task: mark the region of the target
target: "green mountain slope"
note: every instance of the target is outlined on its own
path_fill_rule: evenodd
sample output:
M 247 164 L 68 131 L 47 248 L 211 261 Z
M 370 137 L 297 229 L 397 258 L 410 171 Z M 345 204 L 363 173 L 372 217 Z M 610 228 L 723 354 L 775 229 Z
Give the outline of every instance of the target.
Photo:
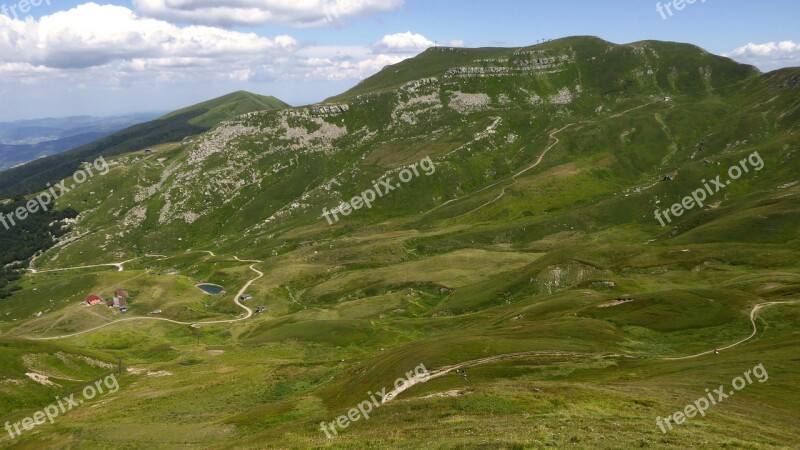
M 634 448 L 793 448 L 799 445 L 800 364 L 798 360 L 800 215 L 800 68 L 764 73 L 689 45 L 650 41 L 618 45 L 590 37 L 573 37 L 524 48 L 432 49 L 383 71 L 320 105 L 248 113 L 227 121 L 190 142 L 155 147 L 152 155 L 129 153 L 112 157 L 110 171 L 61 197 L 58 206 L 82 212 L 58 245 L 38 257 L 11 297 L 0 301 L 0 333 L 10 340 L 48 338 L 107 362 L 120 358 L 132 368 L 122 376 L 120 394 L 13 442 L 20 445 L 53 446 L 66 436 L 86 449 L 127 446 L 410 448 Z M 663 433 L 656 422 L 748 372 L 761 365 L 770 379 L 756 380 L 707 411 Z M 421 363 L 435 374 L 330 436 L 321 430 L 383 388 L 391 391 Z M 128 312 L 78 305 L 90 292 L 107 297 L 120 287 L 131 293 Z M 0 412 L 14 420 L 43 402 L 0 391 L 11 405 Z M 29 357 L 0 348 L 27 390 L 38 387 L 22 378 Z M 206 282 L 225 287 L 226 295 L 209 297 L 194 286 Z M 377 185 L 394 187 L 363 204 Z M 702 206 L 685 201 L 705 190 Z M 237 305 L 234 297 L 245 292 L 254 297 Z M 344 201 L 352 210 L 331 212 Z
M 209 129 L 224 121 L 249 112 L 268 110 L 277 110 L 291 107 L 288 104 L 272 96 L 263 96 L 243 91 L 238 91 L 233 93 L 172 112 L 160 118 L 167 119 L 182 115 L 203 111 L 203 113 L 192 118 L 188 122 L 193 125 Z
M 236 115 L 255 111 L 280 109 L 289 106 L 273 97 L 266 97 L 240 91 L 176 111 L 156 120 L 133 126 L 98 140 L 66 152 L 40 159 L 0 173 L 0 198 L 9 198 L 30 193 L 44 188 L 46 182 L 53 183 L 58 180 L 70 176 L 82 162 L 94 160 L 99 156 L 111 156 L 143 149 L 150 146 L 179 141 L 187 137 L 199 134 Z

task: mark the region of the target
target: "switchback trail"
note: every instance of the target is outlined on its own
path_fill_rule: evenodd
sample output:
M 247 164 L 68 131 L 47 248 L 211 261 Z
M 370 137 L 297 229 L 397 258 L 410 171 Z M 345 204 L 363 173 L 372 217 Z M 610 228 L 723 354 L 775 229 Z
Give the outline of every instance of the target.
M 569 127 L 585 123 L 592 123 L 612 119 L 656 103 L 658 101 L 652 101 L 647 103 L 634 107 L 612 115 L 595 120 L 575 122 L 566 125 L 559 129 L 549 133 L 549 143 L 543 151 L 532 164 L 511 176 L 509 185 L 504 186 L 500 194 L 495 198 L 481 205 L 466 213 L 457 215 L 460 216 L 467 215 L 479 210 L 490 204 L 494 203 L 504 197 L 508 188 L 517 182 L 517 178 L 526 172 L 538 166 L 549 151 L 560 142 L 557 135 Z M 509 179 L 501 180 L 470 193 L 464 197 L 452 199 L 424 213 L 426 215 L 451 203 L 476 194 L 496 186 L 508 180 Z
M 535 162 L 526 168 L 518 172 L 512 176 L 510 184 L 503 187 L 501 193 L 495 198 L 462 215 L 467 215 L 479 210 L 499 200 L 505 196 L 507 188 L 515 183 L 518 177 L 529 170 L 539 165 L 542 161 L 544 157 L 549 151 L 551 149 L 561 141 L 556 136 L 556 135 L 567 128 L 577 124 L 575 123 L 571 123 L 559 129 L 550 133 L 549 138 L 550 143 L 539 156 Z

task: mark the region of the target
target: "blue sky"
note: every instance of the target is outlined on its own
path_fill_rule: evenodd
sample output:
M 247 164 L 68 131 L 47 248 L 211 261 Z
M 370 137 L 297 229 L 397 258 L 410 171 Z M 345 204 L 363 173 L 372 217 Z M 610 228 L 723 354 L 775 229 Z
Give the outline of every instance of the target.
M 556 0 L 481 1 L 473 0 L 245 0 L 208 2 L 203 0 L 142 0 L 112 1 L 32 0 L 40 5 L 20 14 L 21 1 L 0 0 L 0 60 L 0 120 L 77 115 L 105 115 L 138 111 L 167 111 L 240 89 L 276 96 L 294 105 L 316 102 L 345 90 L 386 65 L 413 56 L 433 44 L 463 46 L 518 46 L 534 44 L 540 38 L 556 38 L 573 35 L 595 35 L 618 44 L 648 39 L 688 42 L 766 70 L 800 65 L 800 2 L 787 0 L 760 2 L 737 0 L 698 0 L 677 10 L 681 0 L 661 1 L 662 13 L 658 13 L 655 1 L 634 0 L 600 1 Z

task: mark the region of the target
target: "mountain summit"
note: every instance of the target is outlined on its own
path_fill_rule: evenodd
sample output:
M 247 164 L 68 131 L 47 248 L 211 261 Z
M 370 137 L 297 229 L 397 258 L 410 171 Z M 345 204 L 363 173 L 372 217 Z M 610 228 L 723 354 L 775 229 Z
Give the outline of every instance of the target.
M 208 129 L 212 128 L 221 122 L 249 112 L 271 110 L 277 110 L 292 107 L 274 96 L 263 96 L 244 91 L 237 91 L 232 93 L 169 113 L 160 119 L 164 120 L 184 115 L 194 115 L 188 120 L 189 124 Z

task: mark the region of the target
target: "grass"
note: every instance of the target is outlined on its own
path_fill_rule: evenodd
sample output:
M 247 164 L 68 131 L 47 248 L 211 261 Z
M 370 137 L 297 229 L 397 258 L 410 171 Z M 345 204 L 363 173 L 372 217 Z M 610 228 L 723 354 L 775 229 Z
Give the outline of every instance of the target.
M 165 119 L 199 111 L 203 113 L 191 119 L 189 123 L 200 127 L 211 128 L 223 121 L 231 119 L 242 114 L 254 111 L 283 109 L 290 106 L 273 96 L 262 96 L 243 91 L 238 91 L 233 93 L 172 112 L 162 118 Z
M 113 170 L 58 200 L 85 213 L 74 230 L 87 236 L 50 250 L 35 261 L 37 269 L 133 260 L 121 271 L 99 268 L 25 275 L 13 297 L 0 303 L 1 373 L 0 387 L 9 415 L 46 407 L 54 391 L 24 376 L 35 365 L 30 355 L 82 355 L 113 362 L 121 358 L 129 368 L 115 397 L 85 407 L 4 446 L 203 448 L 546 448 L 795 448 L 798 443 L 798 304 L 769 306 L 759 312 L 757 336 L 737 347 L 692 359 L 669 360 L 731 345 L 751 334 L 750 311 L 758 303 L 795 300 L 800 292 L 796 203 L 798 191 L 796 88 L 776 88 L 797 71 L 765 74 L 686 45 L 652 42 L 617 45 L 580 36 L 522 49 L 431 50 L 386 69 L 330 102 L 348 102 L 348 112 L 322 117 L 301 109 L 255 114 L 236 120 L 264 131 L 232 141 L 207 159 L 187 165 L 197 153 L 197 143 L 163 146 L 152 155 L 126 154 L 113 158 Z M 162 308 L 162 317 L 189 322 L 231 319 L 242 313 L 232 298 L 253 275 L 250 264 L 265 274 L 248 289 L 248 306 L 266 308 L 245 321 L 197 327 L 168 323 L 127 321 L 61 341 L 43 342 L 23 338 L 74 332 L 119 318 L 112 310 L 77 305 L 87 294 L 123 287 L 132 294 L 130 318 Z M 421 364 L 431 370 L 470 362 L 466 379 L 454 372 L 415 386 L 329 440 L 319 428 Z M 661 228 L 652 213 L 665 208 L 755 150 L 764 157 L 765 170 L 743 177 L 709 202 Z M 436 169 L 329 227 L 320 212 L 370 187 L 376 178 L 426 156 L 434 158 Z M 443 78 L 449 68 L 491 64 L 476 59 L 523 59 L 517 52 L 534 50 L 574 57 L 559 73 L 496 78 Z M 664 435 L 655 422 L 762 362 L 770 376 Z M 480 112 L 461 114 L 447 106 L 455 92 L 487 93 L 490 103 Z M 96 373 L 80 364 L 68 372 L 59 358 L 36 356 L 36 370 L 69 373 L 78 386 Z M 532 93 L 548 98 L 567 87 L 574 97 L 570 104 L 531 104 Z M 442 107 L 425 112 L 408 101 L 418 95 L 438 97 Z M 223 285 L 227 294 L 209 297 L 193 286 L 200 281 Z M 405 83 L 433 75 L 445 81 L 411 89 Z M 420 114 L 414 125 L 392 118 L 395 110 Z M 348 133 L 326 140 L 312 133 L 346 127 Z

